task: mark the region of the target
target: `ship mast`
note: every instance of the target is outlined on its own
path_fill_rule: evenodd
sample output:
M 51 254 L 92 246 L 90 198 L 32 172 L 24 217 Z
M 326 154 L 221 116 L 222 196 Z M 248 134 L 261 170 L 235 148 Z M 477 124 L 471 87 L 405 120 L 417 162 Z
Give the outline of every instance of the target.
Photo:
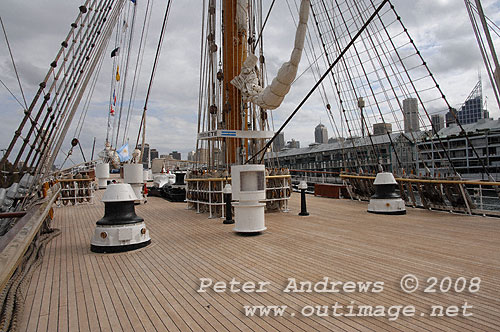
M 241 92 L 229 82 L 240 73 L 242 64 L 246 57 L 246 35 L 245 31 L 239 31 L 236 22 L 237 0 L 223 0 L 223 12 L 222 16 L 223 20 L 223 87 L 223 120 L 226 130 L 247 130 L 247 112 L 243 118 L 242 111 Z M 241 139 L 225 137 L 226 161 L 226 165 L 239 164 L 239 153 L 241 145 Z M 248 153 L 248 142 L 244 139 L 245 153 Z

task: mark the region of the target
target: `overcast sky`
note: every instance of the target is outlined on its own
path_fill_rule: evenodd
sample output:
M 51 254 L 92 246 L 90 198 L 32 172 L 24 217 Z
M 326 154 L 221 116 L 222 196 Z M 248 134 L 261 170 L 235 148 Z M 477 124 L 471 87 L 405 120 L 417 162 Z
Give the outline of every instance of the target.
M 177 150 L 185 157 L 195 147 L 200 51 L 201 14 L 201 0 L 174 0 L 159 66 L 149 104 L 147 141 L 162 154 Z M 500 114 L 488 81 L 463 1 L 459 0 L 393 0 L 394 4 L 451 104 L 457 105 L 463 102 L 477 82 L 478 72 L 482 71 L 484 92 L 491 117 L 498 118 Z M 67 33 L 83 0 L 1 0 L 0 5 L 0 14 L 4 22 L 26 96 L 29 103 Z M 265 36 L 268 76 L 273 77 L 282 62 L 287 61 L 293 42 L 294 26 L 285 0 L 277 1 L 270 17 Z M 106 58 L 80 140 L 86 154 L 90 155 L 93 138 L 96 137 L 96 150 L 102 149 L 106 133 L 107 104 L 110 89 L 111 61 Z M 129 138 L 135 143 L 137 130 L 166 1 L 155 0 L 151 27 L 134 110 Z M 314 127 L 321 121 L 328 126 L 329 136 L 334 135 L 319 97 L 315 94 L 285 130 L 285 140 L 295 138 L 304 146 L 314 141 Z M 22 109 L 4 87 L 0 85 L 0 103 L 2 118 L 0 122 L 0 148 L 6 148 L 22 117 Z M 306 74 L 294 84 L 282 107 L 273 112 L 276 129 L 314 84 L 311 74 Z M 3 34 L 0 37 L 0 79 L 21 99 Z M 482 1 L 486 14 L 500 26 L 500 2 L 493 0 Z M 69 132 L 62 150 L 67 153 L 75 129 L 73 125 Z M 137 0 L 140 21 L 147 0 Z M 79 153 L 75 152 L 71 160 L 77 163 L 82 160 Z M 495 38 L 496 52 L 500 52 L 499 38 Z M 270 1 L 264 0 L 265 8 L 269 6 Z M 308 66 L 302 63 L 300 72 Z

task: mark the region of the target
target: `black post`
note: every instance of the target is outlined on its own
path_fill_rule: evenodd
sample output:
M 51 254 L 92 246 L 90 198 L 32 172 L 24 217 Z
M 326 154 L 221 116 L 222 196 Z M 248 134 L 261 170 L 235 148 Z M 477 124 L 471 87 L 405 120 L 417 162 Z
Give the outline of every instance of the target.
M 94 151 L 95 147 L 96 137 L 94 137 L 92 151 L 91 155 L 91 159 L 89 160 L 93 161 L 94 155 Z
M 299 187 L 301 191 L 301 212 L 298 214 L 301 216 L 308 216 L 309 214 L 307 210 L 306 203 L 306 194 L 307 184 L 304 182 L 299 184 Z
M 83 159 L 86 164 L 86 159 L 82 148 L 80 142 L 78 142 L 79 147 L 82 154 Z
M 232 194 L 230 193 L 225 193 L 224 195 L 226 211 L 226 216 L 224 222 L 223 220 L 223 224 L 234 224 L 235 222 L 232 218 L 232 211 L 231 204 Z

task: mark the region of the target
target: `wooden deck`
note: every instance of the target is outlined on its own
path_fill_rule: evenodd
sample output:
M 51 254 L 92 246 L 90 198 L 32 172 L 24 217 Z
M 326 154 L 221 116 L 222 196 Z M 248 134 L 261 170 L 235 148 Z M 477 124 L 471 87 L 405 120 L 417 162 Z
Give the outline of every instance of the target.
M 136 208 L 138 214 L 146 220 L 153 241 L 150 246 L 136 251 L 119 254 L 95 254 L 90 252 L 90 239 L 95 223 L 103 214 L 103 204 L 57 208 L 53 227 L 62 229 L 62 234 L 48 245 L 42 266 L 32 279 L 27 291 L 25 307 L 20 325 L 20 331 L 372 331 L 500 331 L 500 220 L 410 209 L 406 216 L 385 216 L 366 213 L 366 203 L 313 197 L 308 197 L 309 217 L 299 217 L 299 195 L 295 194 L 291 201 L 291 212 L 287 214 L 268 214 L 266 221 L 267 230 L 260 236 L 239 236 L 233 233 L 231 225 L 223 225 L 221 219 L 210 219 L 187 209 L 184 203 L 170 203 L 159 198 L 149 198 L 149 202 Z M 306 305 L 349 305 L 353 300 L 355 305 L 415 305 L 416 317 L 400 317 L 392 322 L 386 317 L 304 317 L 300 312 Z M 336 281 L 384 281 L 384 287 L 381 293 L 346 292 L 334 293 L 283 293 L 288 278 L 295 278 L 299 281 L 320 281 L 324 276 Z M 229 282 L 233 277 L 240 281 L 271 281 L 266 293 L 197 292 L 202 277 Z M 480 291 L 474 292 L 423 293 L 427 278 L 434 276 L 440 279 L 449 275 L 453 281 L 462 276 L 468 278 L 481 277 Z M 246 317 L 242 308 L 246 305 L 288 305 L 284 317 Z M 429 317 L 431 305 L 463 305 L 467 300 L 472 317 Z M 407 294 L 400 290 L 400 278 L 409 273 L 419 276 L 421 286 L 415 293 Z

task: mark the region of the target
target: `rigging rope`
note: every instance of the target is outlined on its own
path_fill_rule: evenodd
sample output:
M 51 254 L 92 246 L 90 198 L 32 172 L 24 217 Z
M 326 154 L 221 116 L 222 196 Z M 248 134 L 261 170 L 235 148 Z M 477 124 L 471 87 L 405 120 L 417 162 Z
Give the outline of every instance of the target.
M 271 12 L 275 3 L 275 0 L 273 0 L 268 11 L 265 19 L 259 32 L 258 37 L 254 44 L 253 45 L 253 49 L 255 49 L 259 43 L 261 39 L 262 34 L 267 22 Z
M 271 145 L 274 140 L 295 115 L 301 108 L 303 104 L 307 101 L 312 94 L 321 83 L 329 74 L 333 68 L 342 58 L 349 48 L 353 45 L 356 40 L 366 28 L 368 25 L 376 16 L 388 1 L 389 0 L 383 0 L 379 6 L 377 7 L 375 11 L 364 24 L 360 30 L 356 34 L 346 46 L 327 70 L 320 78 L 298 105 L 295 109 L 270 140 L 266 144 L 263 148 L 256 153 L 249 159 L 244 163 L 246 164 L 254 159 Z M 261 157 L 260 162 L 264 159 L 264 153 Z
M 122 113 L 123 105 L 124 100 L 127 81 L 129 63 L 130 59 L 130 55 L 132 47 L 135 23 L 137 6 L 135 1 L 133 5 L 132 23 L 130 29 L 130 36 L 129 38 L 124 71 L 124 76 L 122 88 L 122 92 L 120 102 L 119 114 L 117 131 L 116 135 L 115 146 L 118 147 L 118 141 L 120 130 Z
M 139 80 L 143 62 L 144 54 L 144 50 L 147 39 L 150 24 L 151 20 L 152 8 L 153 1 L 147 0 L 146 10 L 142 27 L 141 36 L 139 44 L 138 53 L 135 66 L 134 72 L 134 76 L 132 82 L 132 87 L 130 93 L 130 97 L 128 103 L 127 114 L 125 122 L 125 125 L 122 142 L 122 145 L 125 144 L 129 129 L 131 119 L 130 115 L 135 103 L 135 99 L 137 92 L 137 88 L 136 84 Z
M 24 108 L 25 107 L 14 94 L 0 78 L 0 82 L 6 89 L 17 102 L 24 110 Z
M 6 30 L 2 19 L 0 15 L 0 21 L 6 42 L 10 56 L 11 60 L 15 73 L 20 90 L 24 103 L 25 110 L 29 108 L 28 107 L 23 89 L 21 83 L 17 69 L 12 52 L 10 44 L 8 39 Z
M 500 70 L 494 47 L 488 35 L 486 35 L 487 42 L 490 46 L 491 56 L 491 60 L 487 53 L 482 34 L 479 31 L 479 27 L 475 17 L 472 11 L 473 7 L 480 17 L 481 17 L 482 12 L 482 8 L 474 8 L 470 0 L 464 0 L 467 11 L 469 16 L 482 58 L 486 68 L 486 71 L 490 80 L 493 90 L 494 95 L 497 101 L 498 106 L 500 107 L 500 88 L 499 84 L 500 79 L 495 77 L 495 70 Z M 485 20 L 481 20 L 483 26 L 487 25 Z M 492 65 L 492 61 L 494 62 Z
M 337 101 L 339 103 L 339 107 L 341 111 L 341 116 L 343 113 L 345 119 L 348 132 L 351 143 L 355 152 L 356 161 L 358 166 L 361 167 L 361 161 L 359 158 L 360 154 L 359 151 L 358 146 L 355 142 L 354 137 L 351 130 L 351 126 L 349 124 L 349 120 L 347 119 L 346 112 L 344 105 L 344 98 L 341 97 L 341 92 L 338 86 L 337 80 L 333 72 L 329 75 L 329 79 L 333 80 L 332 89 L 334 85 L 338 96 Z M 329 55 L 327 51 L 325 42 L 323 40 L 323 36 L 320 31 L 318 19 L 313 6 L 312 11 L 314 20 L 317 27 L 318 34 L 320 34 L 319 38 L 323 47 L 326 57 L 325 61 L 327 62 L 327 66 L 331 66 Z M 344 150 L 344 145 L 342 141 L 342 150 Z M 343 158 L 346 152 L 342 151 Z M 351 165 L 355 164 L 353 160 Z
M 309 28 L 307 32 L 309 37 L 310 38 L 306 39 L 307 45 L 312 56 L 313 60 L 310 59 L 307 49 L 305 51 L 306 57 L 310 65 L 301 75 L 308 70 L 312 68 L 313 79 L 317 80 L 316 75 L 321 76 L 321 72 L 319 66 L 317 62 L 326 52 L 326 47 L 320 56 L 316 56 L 316 52 L 312 40 L 310 29 Z M 325 107 L 326 113 L 332 127 L 335 132 L 336 130 L 338 138 L 342 136 L 339 131 L 335 120 L 331 111 L 331 109 L 323 82 L 322 81 L 321 86 L 319 93 Z M 342 160 L 346 159 L 345 158 L 344 145 L 343 141 L 341 142 Z M 294 21 L 295 25 L 297 25 L 291 9 L 289 4 L 287 0 L 287 5 L 290 13 Z M 316 23 L 317 21 L 313 6 L 311 4 L 311 12 Z M 295 7 L 298 11 L 298 6 L 296 1 L 294 1 Z M 331 78 L 329 75 L 329 81 L 331 84 Z M 314 31 L 319 32 L 319 28 Z M 320 41 L 322 36 L 320 32 Z M 323 58 L 324 62 L 326 60 Z M 350 158 L 349 161 L 352 162 Z
M 82 110 L 79 120 L 75 129 L 75 131 L 73 137 L 79 139 L 81 135 L 81 132 L 83 128 L 90 105 L 91 101 L 102 67 L 105 57 L 101 57 L 101 58 L 96 71 L 94 73 L 94 77 Z
M 124 10 L 121 14 L 120 19 L 121 24 L 117 24 L 116 28 L 117 36 L 116 34 L 117 41 L 118 53 L 116 57 L 114 57 L 116 64 L 112 73 L 112 93 L 110 96 L 112 104 L 111 106 L 113 110 L 112 118 L 113 118 L 112 132 L 110 140 L 110 146 L 116 149 L 119 148 L 115 144 L 115 134 L 119 129 L 117 125 L 117 119 L 119 115 L 117 117 L 117 99 L 121 94 L 124 84 L 122 84 L 123 80 L 120 76 L 123 76 L 123 70 L 125 58 L 123 50 L 127 48 L 127 43 L 126 34 L 129 29 L 126 20 L 128 18 L 128 14 Z M 130 2 L 127 2 L 129 6 L 128 9 L 128 13 L 130 10 Z
M 58 123 L 61 112 L 65 113 L 69 104 L 73 101 L 74 91 L 80 87 L 78 84 L 83 73 L 81 63 L 88 61 L 88 52 L 79 51 L 85 41 L 86 46 L 92 41 L 86 36 L 96 28 L 95 19 L 98 11 L 94 11 L 93 18 L 94 22 L 87 23 L 90 19 L 90 15 L 85 15 L 79 25 L 75 23 L 70 24 L 72 28 L 66 39 L 61 45 L 62 46 L 55 60 L 51 63 L 49 71 L 44 80 L 40 85 L 39 91 L 32 102 L 27 112 L 27 116 L 29 117 L 41 94 L 44 94 L 42 103 L 35 117 L 37 122 L 44 109 L 46 111 L 46 118 L 52 113 L 48 126 L 52 125 L 48 137 L 52 138 L 52 133 Z M 51 97 L 52 90 L 57 87 L 58 78 L 65 65 L 61 66 L 57 74 L 52 80 L 49 90 L 45 93 L 45 88 L 49 82 L 50 75 L 54 74 L 54 68 L 56 68 L 59 59 L 68 45 L 68 40 L 72 40 L 70 50 L 78 43 L 79 56 L 71 57 L 71 61 L 69 67 L 73 69 L 67 79 L 67 73 L 63 76 L 62 81 L 52 101 L 57 111 L 57 116 L 54 115 L 52 107 L 46 107 Z M 23 143 L 17 155 L 14 165 L 18 164 L 23 154 L 25 148 L 29 143 L 30 138 L 35 126 L 32 126 L 29 130 Z M 45 160 L 48 156 L 43 154 L 47 152 L 47 145 L 40 149 L 36 149 L 34 156 L 31 163 L 34 164 L 37 157 L 39 157 L 38 164 L 43 156 Z M 79 6 L 80 12 L 77 21 L 88 11 L 87 6 Z M 25 159 L 25 164 L 28 163 L 32 152 L 34 151 L 35 141 Z M 25 119 L 20 124 L 20 130 L 24 127 Z M 17 139 L 16 134 L 11 144 L 13 145 Z M 74 30 L 80 26 L 76 35 L 74 35 Z M 80 33 L 85 29 L 84 36 L 80 37 Z M 64 91 L 60 93 L 64 81 Z M 77 71 L 75 62 L 80 65 Z M 67 62 L 67 56 L 62 59 Z M 54 104 L 57 99 L 59 99 L 58 103 Z M 53 138 L 48 142 L 53 143 Z M 58 134 L 58 130 L 56 130 L 56 135 Z
M 68 98 L 64 98 L 64 105 L 59 110 L 51 130 L 47 136 L 51 138 L 45 148 L 51 153 L 43 153 L 42 158 L 37 161 L 35 174 L 38 179 L 47 175 L 51 167 L 70 124 L 75 111 L 90 77 L 92 70 L 96 65 L 98 60 L 104 51 L 106 47 L 116 21 L 122 8 L 123 2 L 119 2 L 114 8 L 109 6 L 105 7 L 106 15 L 111 14 L 108 20 L 103 19 L 98 21 L 107 22 L 103 32 L 100 27 L 91 31 L 93 37 L 91 39 L 85 38 L 86 42 L 83 46 L 86 50 L 78 60 L 80 63 L 78 69 L 73 67 L 73 72 L 77 71 L 79 74 L 74 84 L 71 84 L 70 94 Z M 55 135 L 52 134 L 55 129 Z M 75 99 L 72 98 L 76 95 Z
M 363 115 L 363 106 L 361 111 L 360 120 L 361 120 L 360 125 L 361 136 L 364 141 L 364 129 L 366 128 L 370 145 L 372 149 L 373 154 L 372 158 L 379 167 L 381 167 L 380 161 L 377 156 L 381 156 L 380 150 L 375 145 L 369 130 L 369 118 Z M 353 97 L 351 100 L 355 101 L 359 101 L 360 96 L 359 96 L 354 85 L 354 79 L 351 74 L 351 68 L 348 61 L 350 59 L 344 56 L 339 63 L 344 66 L 347 77 L 346 79 L 350 89 L 346 87 L 347 92 L 351 93 Z M 341 49 L 340 38 L 336 33 L 332 23 L 332 18 L 330 17 L 323 0 L 322 2 L 324 9 L 324 13 L 326 16 L 326 20 L 329 24 L 332 31 L 336 46 L 338 51 Z M 340 15 L 348 33 L 347 37 L 352 38 L 345 20 L 342 11 L 340 11 Z M 361 77 L 358 66 L 352 66 L 356 69 L 357 77 Z M 358 52 L 355 43 L 354 43 L 352 47 L 354 52 Z M 360 107 L 360 106 L 355 104 L 353 108 Z M 337 7 L 340 6 L 336 0 Z M 369 95 L 365 92 L 365 96 Z M 360 170 L 361 168 L 361 164 L 359 164 Z M 361 34 L 359 39 L 362 39 Z M 354 146 L 354 141 L 351 142 Z
M 204 36 L 205 32 L 205 26 L 206 0 L 203 0 L 202 11 L 202 17 L 200 47 L 200 59 L 199 76 L 200 78 L 198 90 L 198 107 L 197 128 L 197 132 L 200 133 L 201 123 L 201 117 L 204 97 L 203 92 L 203 79 L 205 72 L 204 68 L 205 68 L 205 61 L 206 43 L 209 41 L 206 41 Z M 197 137 L 195 151 L 195 168 L 199 167 L 198 166 L 199 160 L 199 145 L 200 141 Z
M 374 98 L 375 104 L 383 122 L 385 123 L 381 109 L 377 100 L 376 95 L 371 84 L 368 84 L 372 97 Z M 402 169 L 402 166 L 400 158 L 391 136 L 391 135 L 388 131 L 387 134 L 391 145 L 394 149 L 393 151 L 395 155 L 398 166 Z M 349 32 L 349 28 L 341 10 L 341 17 L 349 36 L 352 34 Z M 357 58 L 360 63 L 362 63 L 362 61 L 356 46 L 355 44 L 353 47 Z M 373 141 L 371 137 L 370 132 L 368 125 L 366 127 L 370 141 L 373 147 Z M 362 70 L 365 77 L 368 77 L 365 67 L 361 65 Z M 348 9 L 350 13 L 352 13 L 350 5 Z M 380 163 L 377 159 L 377 162 L 380 166 Z M 322 1 L 322 2 L 324 6 L 324 1 Z M 339 3 L 336 1 L 337 5 Z M 363 38 L 360 39 L 363 41 Z M 358 70 L 357 68 L 356 66 L 356 70 Z M 326 6 L 325 9 L 326 11 Z
M 334 130 L 341 141 L 340 140 L 342 159 L 342 168 L 345 167 L 345 153 L 342 129 L 342 127 L 340 132 L 337 124 L 333 115 L 326 91 L 324 83 L 322 83 L 319 91 L 328 117 L 331 125 Z M 312 42 L 312 37 L 309 28 L 308 33 L 309 37 L 308 41 L 308 45 L 311 51 L 313 58 L 316 57 L 316 51 Z M 315 67 L 312 72 L 315 80 L 317 79 L 316 75 L 320 76 L 321 74 L 319 65 L 317 61 L 319 57 L 313 61 Z M 317 20 L 312 6 L 311 11 L 313 15 L 314 21 L 316 24 L 317 29 L 313 29 L 319 34 L 319 28 L 317 25 Z M 333 91 L 334 91 L 332 82 L 333 72 L 328 81 L 330 84 Z M 320 57 L 326 52 L 326 48 L 323 49 L 325 50 L 321 53 Z M 342 125 L 342 113 L 340 113 L 340 120 Z M 353 161 L 349 158 L 348 160 L 352 166 Z M 308 54 L 306 52 L 306 58 L 310 61 Z M 327 62 L 329 60 L 323 57 L 323 61 Z M 320 41 L 322 36 L 320 35 Z M 298 8 L 297 5 L 296 3 L 296 8 Z
M 139 160 L 143 159 L 145 144 L 146 117 L 147 106 L 152 87 L 161 50 L 165 34 L 166 27 L 170 10 L 171 4 L 171 0 L 169 0 L 167 4 L 164 17 L 157 48 L 152 70 L 145 100 L 141 122 L 139 128 L 136 144 L 137 149 L 140 136 L 142 130 L 142 137 L 141 152 Z
M 45 155 L 49 148 L 49 143 L 54 141 L 45 138 L 51 138 L 63 110 L 71 100 L 72 96 L 70 91 L 79 84 L 76 80 L 75 69 L 82 57 L 70 57 L 69 52 L 73 52 L 75 45 L 79 42 L 78 51 L 82 55 L 89 55 L 80 50 L 82 40 L 87 40 L 87 46 L 89 41 L 89 35 L 93 33 L 96 29 L 100 29 L 101 25 L 95 25 L 97 21 L 104 23 L 109 10 L 107 8 L 105 13 L 102 13 L 107 4 L 103 3 L 101 8 L 96 8 L 93 15 L 92 22 L 87 23 L 89 16 L 87 15 L 81 23 L 77 35 L 74 35 L 74 31 L 79 25 L 75 23 L 71 25 L 72 29 L 65 40 L 61 44 L 62 47 L 58 55 L 51 65 L 51 70 L 46 77 L 48 77 L 53 70 L 57 65 L 58 60 L 61 55 L 63 56 L 63 62 L 53 80 L 48 92 L 44 96 L 44 101 L 50 100 L 50 94 L 53 89 L 56 89 L 55 95 L 50 106 L 46 110 L 46 114 L 41 126 L 42 128 L 46 127 L 41 136 L 41 143 L 43 147 L 39 148 L 33 156 L 30 167 L 36 164 L 37 169 L 41 159 L 45 159 Z M 87 27 L 84 34 L 80 39 L 79 37 L 83 27 Z M 90 47 L 93 47 L 95 40 L 95 35 L 90 41 Z M 41 86 L 42 90 L 48 82 L 46 78 Z M 45 104 L 40 105 L 39 115 L 45 107 Z M 65 64 L 69 57 L 71 59 L 67 69 Z M 32 150 L 31 149 L 25 162 L 29 161 Z M 58 88 L 56 84 L 60 79 L 62 73 L 61 83 Z M 82 10 L 82 5 L 79 16 L 87 10 Z M 65 50 L 69 45 L 68 53 L 65 55 Z M 40 139 L 40 135 L 37 135 L 36 141 Z M 89 27 L 94 26 L 92 30 Z M 81 67 L 78 71 L 80 74 Z M 69 69 L 71 71 L 68 75 Z M 67 44 L 71 41 L 70 45 Z

